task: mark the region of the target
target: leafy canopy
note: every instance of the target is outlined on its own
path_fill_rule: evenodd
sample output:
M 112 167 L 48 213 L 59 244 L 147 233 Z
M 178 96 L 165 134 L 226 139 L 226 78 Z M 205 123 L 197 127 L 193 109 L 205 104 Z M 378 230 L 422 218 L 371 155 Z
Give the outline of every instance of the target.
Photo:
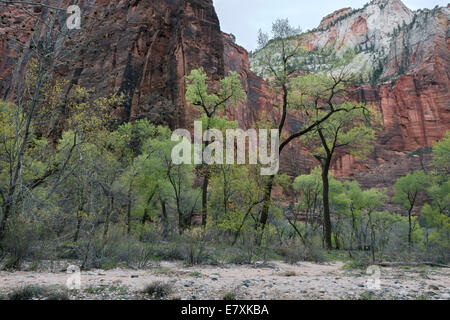
M 244 91 L 238 74 L 233 71 L 226 77 L 220 81 L 220 90 L 216 93 L 208 93 L 209 89 L 207 83 L 207 76 L 203 69 L 199 68 L 191 71 L 190 75 L 186 77 L 188 84 L 186 92 L 186 99 L 192 104 L 201 108 L 209 118 L 215 115 L 218 110 L 229 102 L 233 105 L 237 105 L 237 103 L 246 99 L 246 95 Z

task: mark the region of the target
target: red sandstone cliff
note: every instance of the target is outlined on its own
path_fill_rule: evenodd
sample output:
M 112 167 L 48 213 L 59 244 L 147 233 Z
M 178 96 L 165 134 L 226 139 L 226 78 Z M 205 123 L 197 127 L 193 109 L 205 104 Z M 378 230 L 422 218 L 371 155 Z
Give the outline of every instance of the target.
M 357 99 L 361 101 L 379 106 L 383 116 L 385 130 L 379 136 L 377 143 L 378 151 L 371 155 L 373 161 L 369 167 L 373 168 L 377 165 L 385 163 L 398 156 L 422 148 L 431 146 L 435 142 L 439 140 L 450 127 L 450 42 L 448 36 L 448 31 L 450 11 L 447 7 L 436 10 L 427 10 L 416 15 L 410 25 L 400 31 L 397 37 L 390 45 L 390 52 L 388 56 L 381 76 L 385 81 L 377 85 L 364 85 L 360 87 Z M 362 161 L 355 161 L 348 156 L 338 160 L 336 171 L 339 175 L 347 176 L 356 168 L 361 167 Z
M 64 58 L 56 67 L 56 75 L 71 82 L 66 89 L 68 95 L 73 85 L 77 84 L 94 90 L 95 95 L 99 96 L 114 92 L 126 94 L 129 99 L 121 115 L 122 120 L 130 120 L 145 117 L 156 123 L 169 124 L 172 128 L 186 126 L 192 122 L 194 115 L 184 98 L 185 88 L 185 76 L 194 68 L 203 67 L 213 81 L 224 76 L 223 42 L 218 19 L 211 0 L 158 0 L 146 1 L 130 0 L 126 1 L 116 0 L 111 1 L 99 0 L 94 4 L 82 1 L 80 5 L 83 15 L 81 31 L 71 31 L 71 39 L 57 39 L 65 43 L 59 50 Z M 21 54 L 12 50 L 10 45 L 3 36 L 0 45 L 0 53 L 2 57 L 0 64 L 0 95 L 4 98 L 12 95 L 11 89 L 14 85 L 13 76 L 22 59 L 27 59 L 27 52 Z M 13 18 L 23 14 L 21 10 L 14 9 L 6 13 Z M 23 21 L 28 28 L 34 23 Z M 48 14 L 48 10 L 44 8 L 42 15 Z M 66 14 L 61 14 L 63 22 Z

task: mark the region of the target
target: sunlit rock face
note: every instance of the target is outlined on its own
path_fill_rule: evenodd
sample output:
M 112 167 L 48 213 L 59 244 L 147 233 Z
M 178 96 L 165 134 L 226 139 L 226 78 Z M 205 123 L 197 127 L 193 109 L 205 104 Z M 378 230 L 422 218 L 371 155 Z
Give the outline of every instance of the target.
M 336 53 L 340 53 L 350 48 L 354 49 L 358 51 L 358 56 L 355 60 L 354 65 L 355 70 L 362 71 L 369 71 L 374 64 L 379 60 L 384 58 L 388 52 L 392 36 L 395 29 L 404 24 L 409 24 L 412 20 L 414 14 L 400 1 L 394 0 L 379 0 L 377 1 L 372 1 L 363 8 L 358 10 L 349 10 L 348 8 L 331 18 L 326 22 L 322 21 L 321 25 L 315 30 L 306 39 L 312 47 L 317 48 L 327 46 L 331 46 Z

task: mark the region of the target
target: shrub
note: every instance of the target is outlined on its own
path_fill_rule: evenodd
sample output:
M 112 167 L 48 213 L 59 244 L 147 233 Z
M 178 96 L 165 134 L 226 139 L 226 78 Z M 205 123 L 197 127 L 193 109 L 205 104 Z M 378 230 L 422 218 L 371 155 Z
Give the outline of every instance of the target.
M 58 287 L 45 287 L 33 285 L 28 285 L 16 289 L 7 296 L 9 300 L 32 300 L 36 299 L 41 300 L 70 300 L 66 289 Z
M 4 263 L 3 268 L 7 270 L 13 270 L 20 269 L 25 259 L 31 257 L 32 248 L 32 244 L 37 242 L 36 241 L 35 233 L 27 224 L 16 221 L 10 221 L 8 231 L 2 243 L 6 258 Z
M 251 264 L 256 260 L 257 256 L 256 248 L 250 248 L 250 246 L 244 246 L 246 247 L 241 247 L 237 248 L 228 254 L 227 258 L 227 262 L 234 264 L 240 265 Z
M 283 244 L 278 250 L 279 255 L 284 258 L 285 262 L 292 264 L 302 261 L 309 261 L 313 262 L 320 263 L 327 261 L 327 256 L 324 250 L 318 246 L 314 244 L 310 243 L 307 246 L 302 243 L 293 241 Z
M 160 260 L 169 261 L 184 261 L 186 257 L 186 253 L 183 247 L 177 244 L 170 244 L 172 245 L 164 246 L 166 245 L 161 245 L 155 248 L 153 248 L 154 252 L 154 257 L 155 257 Z
M 293 277 L 297 276 L 296 272 L 291 270 L 286 270 L 288 271 L 283 272 L 281 275 L 285 277 Z
M 347 263 L 341 268 L 345 270 L 361 269 L 365 269 L 370 265 L 368 262 L 368 260 L 366 261 L 353 260 L 353 261 Z
M 234 290 L 226 292 L 224 295 L 222 300 L 229 301 L 239 300 L 238 299 L 238 294 L 236 289 L 234 289 Z
M 144 291 L 143 289 L 144 294 L 148 295 L 154 299 L 161 299 L 165 298 L 172 292 L 172 288 L 170 284 L 161 282 L 159 281 L 155 281 L 145 286 Z

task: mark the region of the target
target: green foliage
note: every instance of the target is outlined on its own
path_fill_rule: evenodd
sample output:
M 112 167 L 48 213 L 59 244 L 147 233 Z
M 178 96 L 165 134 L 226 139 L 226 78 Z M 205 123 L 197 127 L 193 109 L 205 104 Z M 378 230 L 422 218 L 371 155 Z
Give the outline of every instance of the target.
M 281 85 L 288 81 L 289 74 L 292 74 L 296 69 L 297 62 L 305 51 L 300 48 L 299 42 L 296 36 L 300 34 L 301 30 L 290 25 L 288 19 L 278 19 L 272 24 L 271 37 L 259 30 L 258 41 L 259 50 L 255 55 L 256 59 L 252 62 L 252 69 L 257 70 L 258 74 L 265 76 L 274 80 L 277 85 Z
M 370 119 L 377 114 L 373 113 L 369 109 L 361 105 L 356 105 L 352 103 L 346 103 L 338 107 L 346 111 L 344 111 L 334 114 L 330 119 L 319 126 L 309 134 L 302 138 L 305 143 L 313 148 L 313 154 L 327 157 L 326 147 L 332 152 L 339 148 L 343 149 L 349 154 L 358 158 L 364 158 L 373 148 L 373 143 L 375 130 L 370 123 Z M 323 113 L 316 118 L 324 117 Z
M 436 143 L 433 147 L 433 157 L 434 155 L 433 163 L 440 171 L 444 171 L 447 175 L 450 173 L 450 131 L 447 131 L 444 137 L 440 142 Z
M 241 101 L 245 100 L 246 95 L 242 87 L 242 84 L 239 75 L 233 71 L 226 77 L 220 81 L 220 90 L 215 94 L 208 93 L 207 76 L 201 67 L 200 69 L 191 70 L 190 75 L 186 77 L 188 84 L 186 91 L 186 99 L 192 104 L 201 108 L 208 117 L 215 115 L 218 110 L 226 105 L 228 102 L 234 105 Z
M 211 183 L 212 188 L 215 192 L 212 193 L 209 201 L 209 207 L 212 217 L 210 227 L 215 227 L 222 231 L 230 231 L 234 233 L 242 232 L 244 233 L 255 227 L 254 222 L 248 215 L 256 213 L 258 205 L 263 197 L 262 190 L 263 181 L 259 175 L 254 172 L 258 169 L 242 165 L 237 166 L 229 165 L 221 165 L 216 168 L 217 172 L 213 177 Z
M 428 254 L 435 258 L 439 257 L 440 261 L 446 262 L 449 258 L 450 246 L 450 184 L 449 180 L 450 136 L 448 131 L 443 139 L 433 146 L 433 164 L 437 170 L 428 174 L 427 185 L 427 193 L 431 201 L 425 204 L 421 210 L 422 216 L 422 225 L 425 229 L 425 235 L 426 249 Z
M 237 295 L 238 295 L 236 290 L 232 290 L 234 291 L 227 291 L 224 295 L 222 300 L 228 301 L 232 301 L 237 300 Z
M 429 179 L 427 175 L 422 171 L 417 171 L 413 173 L 399 179 L 394 186 L 395 197 L 394 195 L 393 201 L 403 206 L 405 209 L 410 210 L 414 207 L 415 203 L 420 192 L 425 190 L 426 187 L 429 183 Z

